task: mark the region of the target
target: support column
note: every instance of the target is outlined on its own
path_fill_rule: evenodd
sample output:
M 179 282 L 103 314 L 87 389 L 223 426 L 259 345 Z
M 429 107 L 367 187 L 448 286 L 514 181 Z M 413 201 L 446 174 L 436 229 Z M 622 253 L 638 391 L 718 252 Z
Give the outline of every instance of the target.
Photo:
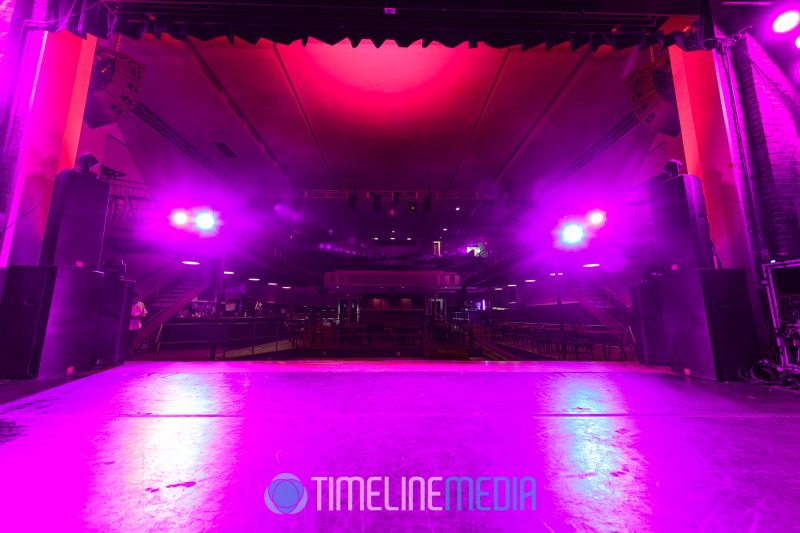
M 22 29 L 20 37 L 19 56 L 12 73 L 14 77 L 14 86 L 7 97 L 7 114 L 4 118 L 3 144 L 0 159 L 4 178 L 11 183 L 0 213 L 0 267 L 11 265 L 33 265 L 38 263 L 54 178 L 57 172 L 74 165 L 80 134 L 96 42 L 94 37 L 82 39 L 67 32 L 50 33 L 39 29 Z
M 686 172 L 698 176 L 702 181 L 712 239 L 723 268 L 744 268 L 754 277 L 753 249 L 747 225 L 742 192 L 738 187 L 734 167 L 734 156 L 737 152 L 731 148 L 723 94 L 720 87 L 714 53 L 710 51 L 685 52 L 674 45 L 669 50 L 686 161 Z
M 731 103 L 729 93 L 722 84 L 727 80 L 721 57 L 710 51 L 685 52 L 674 46 L 669 49 L 686 162 L 686 171 L 699 177 L 702 181 L 712 240 L 723 268 L 744 268 L 747 277 L 751 303 L 756 321 L 759 348 L 765 352 L 767 348 L 766 315 L 762 306 L 758 268 L 761 246 L 758 224 L 748 223 L 748 217 L 758 217 L 751 194 L 743 179 L 738 179 L 737 168 L 741 167 L 736 130 L 730 116 Z

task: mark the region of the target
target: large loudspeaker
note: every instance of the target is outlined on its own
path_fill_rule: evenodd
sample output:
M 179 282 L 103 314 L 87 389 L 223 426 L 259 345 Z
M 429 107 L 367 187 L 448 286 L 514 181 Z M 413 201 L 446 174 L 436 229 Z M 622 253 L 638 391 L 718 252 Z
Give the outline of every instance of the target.
M 677 175 L 662 181 L 657 181 L 648 185 L 648 190 L 651 202 L 656 251 L 661 272 L 680 269 L 713 268 L 715 264 L 701 181 L 697 176 L 685 175 Z
M 652 128 L 657 132 L 676 137 L 680 132 L 680 126 L 671 68 L 668 61 L 664 60 L 641 67 L 628 78 L 630 98 L 636 118 L 641 122 Z
M 65 170 L 56 176 L 54 190 L 50 205 L 40 259 L 40 266 L 82 266 L 92 271 L 98 268 L 101 255 L 109 197 L 109 184 L 100 182 L 93 174 L 86 174 L 73 170 Z
M 747 288 L 745 271 L 740 269 L 700 269 L 669 272 L 662 277 L 659 290 L 666 344 L 663 348 L 666 360 L 675 372 L 701 378 L 727 381 L 740 379 L 740 370 L 748 368 L 758 361 L 758 348 L 755 322 Z
M 138 103 L 142 87 L 143 65 L 129 56 L 104 47 L 95 54 L 84 117 L 84 121 L 91 128 L 95 128 L 113 123 L 129 112 Z
M 16 266 L 6 269 L 6 282 L 0 307 L 0 379 L 29 379 L 59 377 L 87 371 L 92 363 L 96 312 L 103 273 L 84 269 L 60 267 L 34 267 Z
M 135 282 L 112 277 L 107 274 L 104 278 L 100 289 L 100 293 L 94 339 L 95 343 L 94 354 L 94 359 L 97 364 L 104 365 L 115 365 L 122 364 L 127 353 L 130 317 L 133 300 Z

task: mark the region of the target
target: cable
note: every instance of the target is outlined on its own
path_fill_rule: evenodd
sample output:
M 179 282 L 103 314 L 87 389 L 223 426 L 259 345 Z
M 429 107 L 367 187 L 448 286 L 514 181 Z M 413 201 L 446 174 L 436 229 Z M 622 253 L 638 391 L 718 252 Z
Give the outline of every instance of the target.
M 53 24 L 64 21 L 77 16 L 81 16 L 87 13 L 99 5 L 103 5 L 107 9 L 109 7 L 100 0 L 94 2 L 80 11 L 76 12 L 72 12 L 79 0 L 73 0 L 72 4 L 69 9 L 66 15 L 55 19 L 35 21 L 30 19 L 23 21 L 23 26 L 47 29 Z
M 10 223 L 0 230 L 0 237 L 5 235 L 6 231 L 14 226 L 24 218 L 32 213 L 40 207 L 41 207 L 43 199 L 48 192 L 51 192 L 54 184 L 54 180 L 49 180 L 47 184 L 36 201 L 35 205 L 30 208 L 26 211 L 20 214 Z
M 738 103 L 736 98 L 730 69 L 731 53 L 732 45 L 727 42 L 722 44 L 720 52 L 721 57 L 729 94 L 732 119 L 734 127 L 742 172 L 742 176 L 747 192 L 747 200 L 749 211 L 749 221 L 754 240 L 754 246 L 759 258 L 761 257 L 762 244 L 761 233 L 756 220 L 756 210 L 753 190 L 751 178 L 748 167 L 743 139 L 737 107 Z M 734 44 L 739 41 L 731 40 Z

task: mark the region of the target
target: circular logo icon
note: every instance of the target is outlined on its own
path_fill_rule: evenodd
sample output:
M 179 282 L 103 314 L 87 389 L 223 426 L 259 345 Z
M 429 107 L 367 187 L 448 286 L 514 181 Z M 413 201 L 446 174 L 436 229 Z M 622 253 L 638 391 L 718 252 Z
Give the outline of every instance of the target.
M 303 510 L 307 503 L 308 499 L 308 494 L 298 478 L 292 474 L 286 473 L 275 475 L 265 492 L 264 497 L 265 504 L 273 513 L 280 514 L 296 514 Z

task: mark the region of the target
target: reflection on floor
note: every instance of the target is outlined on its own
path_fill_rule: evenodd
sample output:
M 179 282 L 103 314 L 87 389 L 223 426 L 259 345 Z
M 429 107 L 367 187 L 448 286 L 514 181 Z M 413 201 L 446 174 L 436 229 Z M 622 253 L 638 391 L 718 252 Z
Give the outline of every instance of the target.
M 704 382 L 629 365 L 611 363 L 507 362 L 297 362 L 135 363 L 73 381 L 0 406 L 1 529 L 8 531 L 390 531 L 794 531 L 800 518 L 797 437 L 800 432 L 800 395 L 748 384 Z M 536 478 L 536 511 L 340 511 L 316 510 L 313 476 L 447 477 L 451 475 Z M 310 492 L 307 506 L 297 514 L 275 514 L 265 505 L 264 494 L 274 476 L 284 472 L 296 475 Z

